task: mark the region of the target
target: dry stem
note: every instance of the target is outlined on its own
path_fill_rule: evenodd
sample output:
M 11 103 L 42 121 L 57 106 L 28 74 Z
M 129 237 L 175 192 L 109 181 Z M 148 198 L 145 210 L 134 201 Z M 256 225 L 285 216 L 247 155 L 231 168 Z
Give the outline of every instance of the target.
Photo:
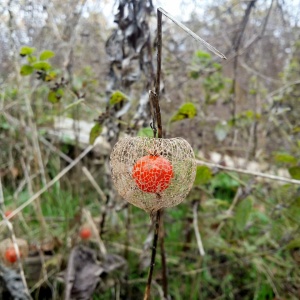
M 205 253 L 202 242 L 201 237 L 199 230 L 198 221 L 198 217 L 197 213 L 198 207 L 199 202 L 197 201 L 196 201 L 193 206 L 193 223 L 196 239 L 200 255 L 203 256 L 205 255 Z
M 220 52 L 208 43 L 201 38 L 180 22 L 178 21 L 163 9 L 158 7 L 157 12 L 157 69 L 155 83 L 155 92 L 149 91 L 149 97 L 150 107 L 153 120 L 152 128 L 153 128 L 154 137 L 162 138 L 163 136 L 161 117 L 159 102 L 160 87 L 161 65 L 162 41 L 162 14 L 163 14 L 181 28 L 198 41 L 205 45 L 208 49 L 221 58 L 226 59 L 225 55 Z M 159 232 L 159 226 L 160 220 L 161 210 L 157 210 L 155 218 L 155 231 L 154 235 L 151 262 L 149 271 L 147 284 L 145 292 L 144 299 L 145 300 L 149 299 L 154 265 L 155 260 L 157 240 Z M 163 269 L 163 283 L 164 297 L 167 298 L 168 297 L 167 284 L 167 279 L 166 262 L 164 246 L 164 237 L 163 233 L 160 237 L 161 249 L 161 257 Z
M 148 276 L 147 283 L 144 296 L 144 300 L 148 300 L 150 296 L 150 294 L 152 279 L 154 269 L 156 252 L 158 238 L 159 234 L 160 220 L 160 210 L 158 210 L 155 215 L 155 219 L 154 224 L 155 228 L 154 233 L 153 243 L 152 250 L 151 259 Z

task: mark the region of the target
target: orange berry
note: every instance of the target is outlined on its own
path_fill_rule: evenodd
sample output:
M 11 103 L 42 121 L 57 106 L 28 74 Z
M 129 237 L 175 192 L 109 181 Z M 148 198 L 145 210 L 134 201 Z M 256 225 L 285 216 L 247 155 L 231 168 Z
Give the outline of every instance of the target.
M 11 263 L 15 263 L 17 260 L 17 255 L 14 247 L 12 247 L 8 248 L 5 252 L 5 257 L 7 261 Z M 20 254 L 21 256 L 21 253 Z
M 86 240 L 90 238 L 92 234 L 90 229 L 85 227 L 83 227 L 80 231 L 80 235 L 81 239 Z
M 8 218 L 12 213 L 12 211 L 11 210 L 7 210 L 5 213 L 5 216 Z
M 161 156 L 148 155 L 139 159 L 135 164 L 133 168 L 132 175 L 137 185 L 142 191 L 150 193 L 159 193 L 163 191 L 169 187 L 171 180 L 174 177 L 172 164 L 165 158 Z

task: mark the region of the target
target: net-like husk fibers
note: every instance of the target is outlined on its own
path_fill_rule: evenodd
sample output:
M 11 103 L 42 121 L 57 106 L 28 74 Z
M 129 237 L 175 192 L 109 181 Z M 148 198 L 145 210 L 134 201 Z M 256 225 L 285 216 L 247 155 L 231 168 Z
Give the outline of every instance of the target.
M 152 213 L 164 207 L 171 207 L 177 205 L 183 201 L 192 187 L 195 178 L 196 170 L 196 164 L 193 150 L 189 143 L 185 140 L 181 138 L 164 139 L 143 137 L 128 137 L 119 140 L 114 147 L 110 157 L 110 161 L 113 181 L 118 192 L 126 201 L 150 213 Z M 132 171 L 135 164 L 139 159 L 148 155 L 160 155 L 169 161 L 172 165 L 174 173 L 168 188 L 159 193 L 150 193 L 142 191 L 137 185 L 132 175 Z

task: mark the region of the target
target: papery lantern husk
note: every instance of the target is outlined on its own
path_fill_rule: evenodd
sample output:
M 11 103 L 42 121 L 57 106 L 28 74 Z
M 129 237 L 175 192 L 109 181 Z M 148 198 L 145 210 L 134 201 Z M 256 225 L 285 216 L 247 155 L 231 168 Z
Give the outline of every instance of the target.
M 149 213 L 152 213 L 162 208 L 175 206 L 182 202 L 186 197 L 193 185 L 196 173 L 196 164 L 193 149 L 187 141 L 181 138 L 162 139 L 158 138 L 140 137 L 128 137 L 119 140 L 113 148 L 110 158 L 110 162 L 113 181 L 118 192 L 125 200 Z M 166 159 L 171 163 L 173 170 L 173 174 L 169 186 L 163 191 L 155 193 L 142 191 L 138 186 L 132 174 L 133 168 L 138 160 L 147 155 L 161 156 Z
M 12 264 L 6 261 L 5 254 L 6 250 L 10 248 L 14 248 L 14 244 L 12 240 L 9 238 L 5 239 L 0 242 L 0 258 L 2 262 L 6 265 L 10 265 Z M 23 239 L 17 238 L 15 239 L 17 246 L 18 244 L 20 255 L 21 253 L 21 259 L 23 259 L 27 257 L 28 256 L 29 248 L 27 241 Z

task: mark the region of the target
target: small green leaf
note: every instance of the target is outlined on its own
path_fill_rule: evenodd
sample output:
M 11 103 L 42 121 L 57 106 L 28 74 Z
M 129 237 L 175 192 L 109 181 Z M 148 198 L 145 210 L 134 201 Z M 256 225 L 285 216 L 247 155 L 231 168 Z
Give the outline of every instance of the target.
M 55 56 L 55 53 L 54 52 L 49 50 L 47 50 L 43 51 L 40 55 L 40 60 L 46 60 L 51 58 Z
M 238 206 L 237 206 L 235 214 L 235 221 L 237 229 L 240 231 L 244 230 L 245 227 L 249 218 L 252 208 L 252 202 L 251 198 L 247 198 L 243 200 L 242 200 Z
M 54 104 L 55 103 L 59 102 L 59 98 L 57 96 L 55 91 L 50 91 L 48 95 L 48 101 Z
M 37 57 L 32 55 L 28 55 L 30 56 L 27 56 L 27 61 L 31 64 L 37 61 Z
M 212 66 L 218 71 L 222 70 L 222 65 L 218 63 L 213 63 Z
M 240 183 L 236 180 L 231 177 L 226 173 L 222 172 L 219 172 L 214 176 L 212 180 L 211 187 L 213 189 L 217 189 L 219 188 L 236 190 L 236 188 L 240 186 Z
M 194 70 L 190 72 L 190 77 L 193 79 L 198 79 L 199 77 L 199 72 Z
M 171 119 L 170 121 L 173 122 L 179 121 L 185 119 L 190 119 L 194 118 L 197 114 L 197 110 L 194 104 L 190 102 L 187 102 L 182 105 L 177 112 Z
M 45 81 L 51 81 L 55 79 L 57 75 L 58 74 L 54 71 L 50 71 L 45 77 Z
M 103 128 L 99 123 L 96 123 L 92 128 L 90 132 L 90 134 L 89 141 L 91 145 L 93 145 L 97 137 L 100 136 L 101 133 Z
M 292 167 L 288 169 L 289 173 L 293 179 L 300 180 L 300 168 L 299 166 L 296 166 Z
M 197 168 L 195 181 L 194 184 L 195 185 L 199 186 L 207 183 L 211 180 L 212 176 L 212 172 L 210 168 L 206 166 L 198 166 Z
M 199 51 L 196 52 L 197 57 L 202 58 L 211 58 L 211 55 L 207 52 L 199 50 Z
M 35 52 L 36 49 L 32 47 L 24 46 L 20 49 L 20 53 L 18 53 L 22 56 L 24 56 L 32 54 L 34 52 Z
M 43 61 L 40 61 L 35 63 L 34 62 L 33 67 L 37 70 L 41 70 L 46 71 L 50 69 L 51 69 L 51 65 L 47 62 Z
M 146 128 L 142 128 L 138 131 L 137 136 L 146 137 L 153 137 L 153 132 L 152 128 L 148 127 L 144 127 Z
M 280 153 L 278 152 L 274 154 L 274 158 L 277 163 L 296 164 L 297 163 L 297 159 L 293 156 L 287 153 Z
M 120 103 L 122 101 L 126 101 L 128 100 L 127 96 L 120 91 L 118 91 L 118 90 L 114 92 L 111 96 L 109 102 L 110 105 L 114 105 Z
M 290 249 L 288 250 L 296 248 L 300 248 L 300 238 L 296 239 L 295 239 L 291 241 L 286 245 L 286 249 Z
M 218 123 L 215 127 L 215 135 L 218 141 L 222 142 L 223 141 L 224 141 L 228 134 L 230 130 L 230 125 L 225 121 Z
M 32 66 L 28 65 L 24 65 L 21 67 L 20 74 L 23 76 L 27 76 L 31 74 L 32 74 L 33 70 L 34 70 Z
M 297 126 L 293 128 L 293 132 L 294 134 L 299 133 L 300 133 L 300 126 Z
M 64 94 L 64 93 L 63 89 L 60 88 L 56 90 L 51 90 L 48 95 L 48 101 L 52 103 L 57 103 L 61 99 Z
M 56 95 L 59 99 L 60 98 L 64 95 L 64 90 L 61 88 L 60 88 L 56 90 Z

